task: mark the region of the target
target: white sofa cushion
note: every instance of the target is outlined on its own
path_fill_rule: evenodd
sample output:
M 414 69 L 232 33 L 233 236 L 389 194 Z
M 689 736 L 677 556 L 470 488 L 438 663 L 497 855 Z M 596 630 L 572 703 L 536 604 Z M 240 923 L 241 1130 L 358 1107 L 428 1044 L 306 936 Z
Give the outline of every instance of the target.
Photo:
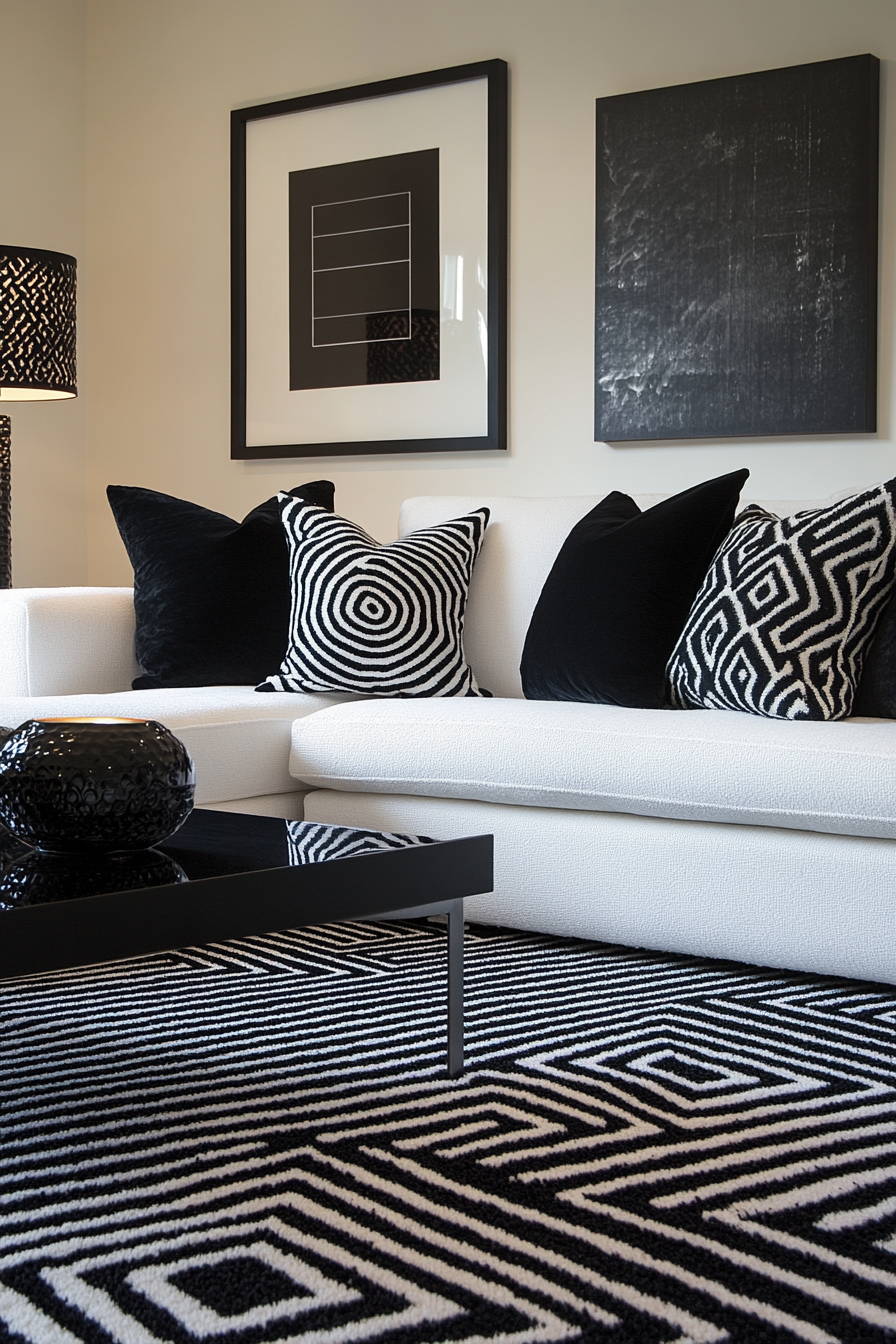
M 845 720 L 835 723 L 773 721 L 735 712 L 646 710 L 564 702 L 507 700 L 346 703 L 295 723 L 290 772 L 310 787 L 456 798 L 516 804 L 770 826 L 896 839 L 896 720 Z
M 157 719 L 183 740 L 195 763 L 197 775 L 196 803 L 201 804 L 295 791 L 298 787 L 288 770 L 291 726 L 296 718 L 339 703 L 346 698 L 333 695 L 259 694 L 250 686 L 216 686 L 56 696 L 0 698 L 0 726 L 13 727 L 28 719 L 46 717 L 115 716 Z

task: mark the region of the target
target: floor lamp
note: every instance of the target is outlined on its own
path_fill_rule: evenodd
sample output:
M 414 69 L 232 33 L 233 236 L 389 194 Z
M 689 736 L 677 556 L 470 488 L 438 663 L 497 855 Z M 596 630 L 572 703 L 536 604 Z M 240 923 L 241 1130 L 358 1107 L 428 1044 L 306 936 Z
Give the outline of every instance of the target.
M 66 399 L 76 396 L 76 258 L 47 250 L 0 246 L 0 409 L 5 402 Z M 0 588 L 11 588 L 11 418 L 0 413 Z

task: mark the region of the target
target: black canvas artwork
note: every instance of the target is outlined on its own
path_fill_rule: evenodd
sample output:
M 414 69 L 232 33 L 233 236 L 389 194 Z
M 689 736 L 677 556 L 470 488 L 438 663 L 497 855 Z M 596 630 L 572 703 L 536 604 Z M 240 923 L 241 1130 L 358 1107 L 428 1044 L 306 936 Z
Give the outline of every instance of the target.
M 439 379 L 439 150 L 433 149 L 292 172 L 289 176 L 290 389 L 299 389 L 426 381 Z
M 604 441 L 865 432 L 876 429 L 877 236 L 879 61 L 865 55 L 597 100 L 595 439 Z

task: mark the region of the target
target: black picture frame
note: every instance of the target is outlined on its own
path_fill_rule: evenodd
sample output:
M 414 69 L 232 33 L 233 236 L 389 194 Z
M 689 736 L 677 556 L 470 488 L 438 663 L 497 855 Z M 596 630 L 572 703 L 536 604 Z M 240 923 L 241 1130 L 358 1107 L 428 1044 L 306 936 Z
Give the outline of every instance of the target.
M 605 442 L 871 433 L 876 430 L 877 362 L 879 60 L 868 54 L 597 99 L 595 327 L 595 440 Z
M 236 109 L 231 114 L 232 367 L 232 459 L 294 458 L 373 454 L 506 450 L 506 351 L 508 176 L 508 66 L 496 59 Z M 296 335 L 305 319 L 301 287 L 289 286 L 288 264 L 276 259 L 304 255 L 289 238 L 287 175 L 295 182 L 330 166 L 344 173 L 401 158 L 415 159 L 404 140 L 422 123 L 435 129 L 420 149 L 438 149 L 450 169 L 440 180 L 442 230 L 447 216 L 458 220 L 457 236 L 477 239 L 477 252 L 464 274 L 463 253 L 447 257 L 445 239 L 440 237 L 441 301 L 448 292 L 448 280 L 457 287 L 457 307 L 438 309 L 436 362 L 380 359 L 369 383 L 339 385 L 332 360 L 311 388 L 293 383 Z M 464 285 L 471 286 L 478 286 L 466 329 L 461 329 Z M 383 118 L 382 148 L 370 153 L 372 119 Z M 403 358 L 405 328 L 385 334 Z M 336 156 L 321 166 L 319 144 L 337 144 Z M 307 325 L 316 333 L 322 328 L 313 305 Z M 387 192 L 400 190 L 390 163 Z M 364 339 L 344 342 L 372 346 L 374 338 L 367 330 Z M 432 143 L 441 119 L 444 124 L 439 143 Z M 470 173 L 463 172 L 465 151 L 470 154 Z M 292 149 L 290 138 L 314 150 Z M 318 241 L 311 224 L 311 256 Z M 362 423 L 365 436 L 349 431 Z M 448 115 L 455 103 L 462 115 Z M 363 311 L 346 317 L 363 320 Z

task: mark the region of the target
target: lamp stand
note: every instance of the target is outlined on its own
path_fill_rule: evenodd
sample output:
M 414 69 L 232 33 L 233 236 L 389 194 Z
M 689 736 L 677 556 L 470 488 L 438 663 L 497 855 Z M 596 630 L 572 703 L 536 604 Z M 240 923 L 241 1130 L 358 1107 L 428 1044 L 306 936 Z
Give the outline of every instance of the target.
M 0 415 L 0 589 L 8 589 L 12 587 L 11 571 L 11 421 L 9 416 Z

